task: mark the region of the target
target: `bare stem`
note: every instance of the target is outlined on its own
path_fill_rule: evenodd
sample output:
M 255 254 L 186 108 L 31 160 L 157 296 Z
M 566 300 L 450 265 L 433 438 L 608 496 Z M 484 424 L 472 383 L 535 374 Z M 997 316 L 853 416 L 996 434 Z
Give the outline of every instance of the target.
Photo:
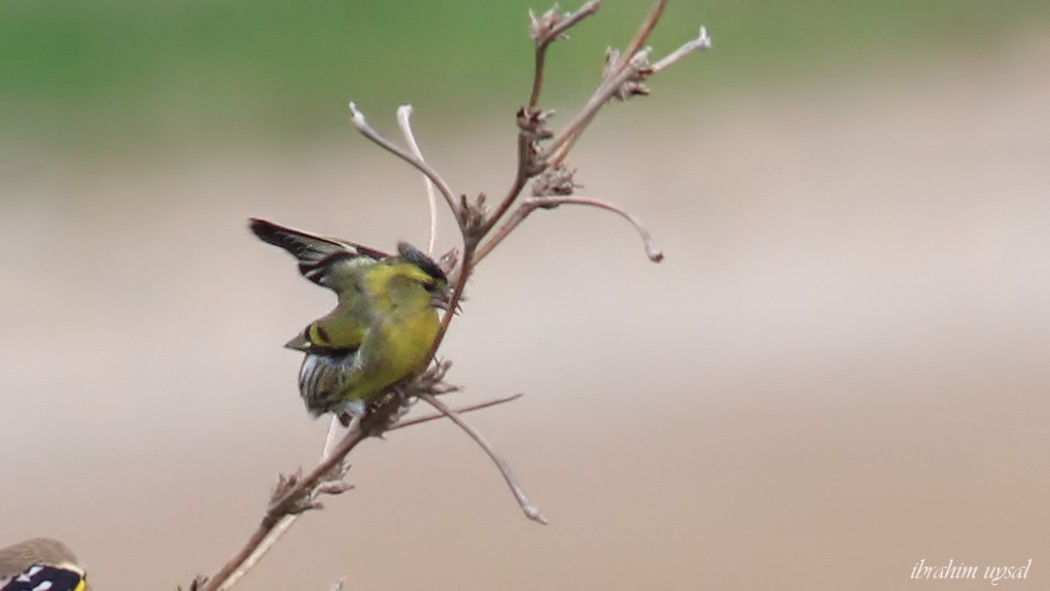
M 527 517 L 538 523 L 546 525 L 548 521 L 537 506 L 531 503 L 509 465 L 494 449 L 481 434 L 467 423 L 446 405 L 431 394 L 423 393 L 420 397 L 444 414 L 472 438 L 486 453 L 497 466 L 523 512 Z
M 400 128 L 413 155 L 421 162 L 425 161 L 411 126 L 411 117 L 413 110 L 411 105 L 405 104 L 398 107 L 397 116 Z M 435 246 L 437 229 L 437 207 L 434 183 L 425 175 L 423 176 L 428 202 L 428 207 L 430 215 L 430 228 L 428 246 L 428 253 L 433 254 Z
M 532 157 L 530 153 L 532 143 L 530 138 L 522 131 L 518 140 L 518 164 L 515 179 L 497 208 L 488 218 L 480 233 L 483 237 L 493 228 L 506 213 L 521 193 L 533 172 L 529 170 L 531 165 Z
M 656 245 L 650 233 L 644 225 L 637 217 L 616 205 L 600 200 L 581 197 L 531 197 L 527 201 L 539 208 L 551 208 L 561 205 L 581 205 L 595 207 L 609 211 L 621 216 L 631 224 L 639 234 L 643 242 L 647 256 L 652 262 L 661 262 L 665 255 Z
M 637 75 L 648 57 L 649 49 L 643 49 L 638 51 L 616 75 L 602 84 L 585 106 L 567 126 L 564 131 L 552 140 L 541 155 L 540 159 L 548 161 L 550 166 L 555 167 L 562 163 L 576 141 L 601 109 L 620 89 L 628 80 Z
M 559 39 L 566 31 L 579 23 L 585 18 L 597 12 L 601 5 L 601 0 L 590 0 L 573 13 L 567 15 L 551 28 L 536 32 L 540 35 L 536 40 L 535 66 L 532 90 L 528 104 L 529 108 L 536 108 L 541 91 L 544 74 L 546 51 L 550 44 Z M 534 27 L 542 21 L 531 14 Z M 554 8 L 552 11 L 544 15 L 541 19 L 553 14 Z
M 465 413 L 483 409 L 513 401 L 523 396 L 521 392 L 512 395 L 452 409 L 454 413 L 461 415 Z M 437 412 L 420 416 L 402 420 L 389 427 L 386 431 L 391 431 L 447 417 L 444 413 Z
M 259 526 L 241 550 L 237 553 L 207 582 L 201 591 L 226 591 L 247 572 L 292 525 L 304 509 L 301 505 L 309 500 L 318 485 L 336 466 L 340 465 L 350 451 L 368 436 L 359 423 L 354 424 L 330 455 L 269 505 Z
M 223 591 L 230 589 L 261 560 L 302 514 L 296 514 L 286 515 L 277 521 L 272 528 L 268 530 L 237 568 L 233 570 L 221 585 L 216 589 Z
M 323 461 L 330 454 L 332 446 L 335 442 L 335 438 L 340 424 L 338 415 L 332 415 L 327 431 L 325 441 L 320 459 L 319 461 Z
M 434 356 L 442 341 L 455 314 L 450 312 L 458 309 L 467 282 L 475 264 L 474 256 L 477 249 L 477 242 L 464 234 L 464 250 L 461 262 L 454 279 L 453 292 L 446 307 L 449 311 L 443 315 L 437 337 L 432 345 L 429 357 Z
M 621 72 L 630 62 L 636 53 L 644 47 L 650 35 L 658 23 L 667 4 L 667 0 L 656 0 L 650 10 L 635 36 L 632 39 L 625 50 L 621 55 L 619 64 L 615 65 L 610 71 L 610 77 L 613 77 Z
M 516 209 L 507 220 L 486 242 L 479 246 L 475 258 L 475 265 L 483 259 L 515 229 L 535 208 L 522 204 Z
M 684 44 L 668 55 L 659 61 L 651 67 L 652 73 L 657 73 L 669 67 L 687 55 L 694 52 L 711 48 L 712 42 L 705 27 L 701 26 L 698 37 Z
M 532 31 L 536 45 L 534 72 L 532 89 L 527 106 L 518 115 L 527 119 L 541 115 L 537 108 L 545 74 L 545 59 L 548 48 L 555 41 L 561 38 L 567 30 L 577 25 L 587 17 L 596 13 L 601 6 L 601 0 L 590 0 L 573 13 L 567 15 L 559 20 L 554 8 L 538 18 L 530 13 L 532 21 Z M 548 166 L 534 157 L 534 143 L 539 139 L 531 129 L 527 129 L 523 122 L 519 121 L 520 130 L 518 136 L 518 163 L 514 181 L 493 214 L 489 216 L 479 234 L 479 239 L 484 236 L 496 226 L 519 196 L 530 178 L 544 170 Z
M 432 169 L 428 164 L 384 137 L 369 125 L 363 114 L 359 111 L 354 103 L 350 101 L 349 108 L 351 115 L 351 120 L 360 133 L 389 152 L 400 158 L 416 168 L 438 187 L 450 208 L 455 214 L 458 209 L 453 191 L 437 172 Z M 456 215 L 458 220 L 460 215 Z

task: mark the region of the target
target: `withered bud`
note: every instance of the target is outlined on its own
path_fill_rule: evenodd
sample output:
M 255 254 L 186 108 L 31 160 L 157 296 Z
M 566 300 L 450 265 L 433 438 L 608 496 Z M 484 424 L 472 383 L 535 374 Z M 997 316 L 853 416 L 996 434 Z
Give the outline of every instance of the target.
M 638 52 L 632 57 L 629 64 L 622 64 L 620 59 L 621 55 L 619 51 L 609 47 L 606 51 L 605 64 L 603 70 L 603 77 L 607 82 L 615 78 L 625 68 L 631 68 L 632 73 L 614 92 L 613 97 L 625 101 L 634 96 L 650 94 L 651 90 L 645 82 L 654 71 L 649 62 L 648 56 L 650 51 L 646 49 Z
M 558 5 L 556 4 L 537 18 L 536 14 L 531 10 L 529 11 L 530 23 L 529 31 L 530 37 L 534 40 L 537 45 L 547 43 L 552 32 L 562 21 L 568 14 L 563 15 L 558 13 Z
M 583 186 L 576 183 L 574 177 L 576 170 L 567 168 L 564 164 L 560 164 L 556 167 L 549 168 L 539 175 L 533 182 L 531 188 L 532 195 L 536 197 L 559 196 L 573 195 L 575 189 Z

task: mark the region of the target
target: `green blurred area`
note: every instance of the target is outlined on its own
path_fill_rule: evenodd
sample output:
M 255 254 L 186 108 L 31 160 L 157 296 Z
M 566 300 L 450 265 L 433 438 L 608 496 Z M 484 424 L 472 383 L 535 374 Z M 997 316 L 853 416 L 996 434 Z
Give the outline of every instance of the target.
M 27 140 L 48 147 L 145 148 L 248 144 L 345 133 L 345 105 L 351 98 L 368 111 L 385 110 L 404 101 L 453 123 L 468 114 L 509 111 L 526 94 L 531 72 L 531 43 L 526 34 L 528 8 L 547 8 L 525 0 L 460 0 L 456 2 L 353 0 L 154 0 L 146 3 L 121 0 L 6 0 L 0 4 L 0 133 L 9 141 Z M 865 59 L 886 54 L 917 55 L 932 48 L 950 46 L 971 51 L 1027 22 L 1050 18 L 1050 3 L 1045 0 L 923 0 L 913 1 L 829 0 L 705 1 L 672 1 L 652 41 L 658 57 L 696 34 L 699 23 L 709 26 L 716 50 L 675 68 L 657 86 L 716 88 L 771 75 L 779 77 L 830 67 L 853 68 Z M 554 47 L 548 88 L 552 99 L 586 96 L 598 76 L 605 46 L 624 45 L 649 7 L 648 0 L 607 1 L 598 15 L 574 30 L 570 42 Z

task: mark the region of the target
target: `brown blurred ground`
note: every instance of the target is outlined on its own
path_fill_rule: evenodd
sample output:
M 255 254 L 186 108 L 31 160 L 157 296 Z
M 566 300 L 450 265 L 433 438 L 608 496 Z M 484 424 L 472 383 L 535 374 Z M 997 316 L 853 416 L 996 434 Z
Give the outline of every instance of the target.
M 988 582 L 909 581 L 914 563 L 1033 564 L 1028 581 L 1000 583 L 999 588 L 1046 589 L 1050 524 L 1050 399 L 1050 48 L 1044 35 L 967 59 L 927 63 L 851 80 L 811 80 L 773 96 L 734 97 L 668 118 L 657 102 L 613 109 L 580 147 L 577 159 L 588 193 L 626 205 L 649 223 L 669 257 L 663 266 L 648 264 L 632 231 L 615 218 L 587 210 L 541 212 L 482 268 L 444 352 L 457 362 L 451 377 L 473 398 L 525 390 L 525 400 L 473 418 L 506 455 L 554 523 L 543 529 L 523 519 L 484 456 L 448 424 L 430 424 L 363 447 L 351 475 L 359 488 L 304 519 L 242 586 L 247 590 L 324 589 L 344 575 L 351 589 L 814 589 L 990 588 Z M 88 563 L 96 588 L 106 591 L 169 589 L 219 565 L 253 529 L 276 473 L 314 460 L 325 426 L 307 419 L 293 391 L 298 358 L 278 345 L 330 304 L 330 296 L 296 277 L 291 260 L 247 234 L 244 218 L 255 214 L 383 247 L 425 235 L 418 180 L 390 158 L 354 139 L 310 151 L 141 167 L 33 164 L 13 172 L 1 201 L 0 386 L 3 402 L 0 459 L 6 480 L 0 544 L 35 535 L 61 536 Z M 429 155 L 459 188 L 499 193 L 510 167 L 510 142 L 494 144 L 491 130 L 424 140 Z

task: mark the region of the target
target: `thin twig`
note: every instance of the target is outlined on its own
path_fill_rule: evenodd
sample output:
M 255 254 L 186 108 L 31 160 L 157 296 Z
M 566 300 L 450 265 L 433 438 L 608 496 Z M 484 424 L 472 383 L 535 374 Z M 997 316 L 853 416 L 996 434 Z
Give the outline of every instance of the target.
M 409 103 L 398 107 L 397 117 L 402 133 L 413 155 L 421 162 L 425 161 L 411 126 L 411 117 L 413 110 Z M 433 254 L 435 246 L 437 229 L 437 207 L 434 183 L 424 173 L 423 178 L 427 195 L 430 218 L 430 227 L 428 247 L 427 253 Z
M 658 23 L 667 4 L 667 0 L 656 0 L 650 10 L 638 31 L 629 43 L 627 47 L 620 57 L 620 62 L 614 66 L 610 71 L 610 78 L 616 77 L 630 62 L 636 53 L 640 51 L 645 45 L 650 35 Z
M 561 38 L 566 31 L 576 25 L 585 18 L 597 12 L 601 5 L 601 0 L 590 0 L 573 13 L 566 15 L 549 28 L 539 28 L 547 18 L 557 19 L 555 7 L 537 19 L 530 10 L 530 17 L 532 22 L 536 45 L 534 74 L 532 90 L 528 104 L 529 108 L 533 108 L 537 106 L 541 90 L 545 65 L 546 49 L 555 41 Z
M 532 32 L 536 45 L 533 85 L 527 105 L 518 116 L 527 119 L 534 116 L 543 116 L 537 107 L 545 74 L 546 53 L 551 43 L 561 38 L 567 30 L 577 25 L 587 17 L 596 13 L 601 6 L 601 0 L 590 0 L 573 13 L 568 14 L 559 19 L 556 14 L 556 8 L 550 10 L 538 19 L 530 10 Z M 484 236 L 496 226 L 519 196 L 530 178 L 547 167 L 545 163 L 538 166 L 533 156 L 533 145 L 538 138 L 519 121 L 518 148 L 518 163 L 514 181 L 495 211 L 489 216 L 479 234 L 479 238 Z
M 351 120 L 360 133 L 389 152 L 400 158 L 416 168 L 430 180 L 439 189 L 453 213 L 458 211 L 453 191 L 443 179 L 425 162 L 417 158 L 411 153 L 406 151 L 381 135 L 369 125 L 363 114 L 358 110 L 354 102 L 349 102 L 349 108 L 351 115 Z
M 616 205 L 600 200 L 581 197 L 572 197 L 550 196 L 548 197 L 531 197 L 527 199 L 528 204 L 533 204 L 537 208 L 552 208 L 561 205 L 582 205 L 600 208 L 618 214 L 634 226 L 644 244 L 647 256 L 652 262 L 661 262 L 665 255 L 656 245 L 650 233 L 644 225 L 637 217 Z
M 475 264 L 474 255 L 477 249 L 477 243 L 472 239 L 464 235 L 464 250 L 461 261 L 453 280 L 453 290 L 446 308 L 450 311 L 458 310 L 467 282 Z M 454 313 L 446 313 L 442 316 L 438 334 L 427 357 L 433 358 L 442 342 L 444 337 L 447 332 Z
M 431 394 L 424 393 L 419 396 L 444 414 L 472 438 L 486 453 L 495 464 L 501 473 L 523 512 L 527 517 L 538 523 L 546 525 L 548 521 L 539 508 L 531 503 L 509 465 L 494 449 L 481 434 L 467 423 L 445 404 Z
M 518 163 L 514 181 L 496 210 L 489 216 L 480 232 L 481 236 L 486 235 L 501 219 L 519 196 L 530 178 L 535 172 L 530 169 L 532 165 L 532 157 L 531 153 L 533 140 L 522 130 L 518 138 Z
M 283 534 L 296 520 L 303 510 L 295 505 L 304 501 L 316 487 L 335 467 L 341 463 L 349 452 L 368 436 L 358 421 L 350 429 L 329 456 L 282 494 L 269 505 L 259 526 L 241 550 L 236 554 L 212 577 L 201 591 L 224 591 L 230 588 Z
M 511 215 L 504 224 L 497 229 L 495 234 L 478 247 L 475 259 L 475 264 L 479 263 L 483 259 L 515 229 L 535 208 L 524 205 L 520 205 Z
M 652 66 L 651 69 L 654 74 L 669 67 L 685 56 L 696 51 L 711 49 L 712 42 L 705 26 L 701 26 L 698 37 L 684 44 Z
M 567 126 L 564 131 L 553 139 L 541 154 L 540 158 L 547 161 L 552 168 L 562 163 L 576 141 L 601 109 L 619 90 L 624 83 L 636 76 L 647 60 L 650 50 L 646 48 L 638 51 L 616 75 L 602 84 L 585 106 Z
M 230 589 L 266 555 L 302 514 L 286 515 L 278 520 L 264 535 L 236 569 L 231 572 L 217 589 L 219 591 L 226 591 Z
M 497 230 L 495 234 L 479 247 L 475 256 L 475 263 L 480 262 L 484 258 L 536 209 L 545 208 L 550 209 L 564 204 L 568 205 L 572 204 L 596 207 L 610 211 L 619 215 L 633 225 L 643 242 L 647 257 L 654 262 L 661 262 L 666 255 L 657 247 L 651 234 L 644 225 L 637 217 L 616 205 L 606 202 L 594 199 L 579 197 L 545 196 L 547 197 L 530 197 L 523 200 L 503 225 Z
M 523 396 L 521 392 L 512 395 L 500 398 L 485 401 L 453 409 L 453 412 L 461 415 L 470 412 L 513 401 Z M 387 428 L 387 432 L 447 417 L 444 413 L 437 412 L 420 416 L 402 420 Z

